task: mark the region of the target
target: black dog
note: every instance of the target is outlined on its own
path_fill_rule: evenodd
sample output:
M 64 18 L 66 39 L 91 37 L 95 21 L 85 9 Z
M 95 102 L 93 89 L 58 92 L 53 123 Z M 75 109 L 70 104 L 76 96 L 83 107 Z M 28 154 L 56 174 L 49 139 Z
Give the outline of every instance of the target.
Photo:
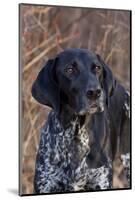
M 115 79 L 111 71 L 101 58 L 85 49 L 68 49 L 59 54 L 55 59 L 49 60 L 44 68 L 40 71 L 38 76 L 32 87 L 32 96 L 40 103 L 52 107 L 53 109 L 48 118 L 46 125 L 42 128 L 39 149 L 36 160 L 35 179 L 34 183 L 35 193 L 67 192 L 84 190 L 86 191 L 91 190 L 112 188 L 112 162 L 117 152 L 122 155 L 123 163 L 128 165 L 129 168 L 129 163 L 124 162 L 129 159 L 130 145 L 130 132 L 129 128 L 130 122 L 129 117 L 129 96 L 125 89 Z

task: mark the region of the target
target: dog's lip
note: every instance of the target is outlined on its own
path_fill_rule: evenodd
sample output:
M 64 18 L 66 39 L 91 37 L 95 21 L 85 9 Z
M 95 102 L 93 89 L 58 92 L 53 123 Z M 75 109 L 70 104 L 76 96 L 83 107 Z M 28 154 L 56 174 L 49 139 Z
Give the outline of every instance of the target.
M 96 103 L 91 103 L 89 106 L 89 113 L 92 113 L 90 114 L 97 112 L 98 106 Z
M 91 103 L 89 106 L 89 108 L 97 108 L 98 107 L 96 103 Z
M 87 113 L 93 113 L 97 112 L 98 108 L 98 104 L 94 102 L 90 103 L 89 106 L 88 104 L 86 108 L 85 106 L 85 109 L 80 110 L 82 111 L 77 112 L 77 114 L 81 115 L 85 115 Z

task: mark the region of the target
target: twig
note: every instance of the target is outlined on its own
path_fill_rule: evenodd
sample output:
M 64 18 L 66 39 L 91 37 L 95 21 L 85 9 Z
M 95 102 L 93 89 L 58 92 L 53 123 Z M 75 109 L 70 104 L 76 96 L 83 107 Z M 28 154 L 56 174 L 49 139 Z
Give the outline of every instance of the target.
M 45 32 L 46 30 L 40 21 L 34 16 L 33 17 L 34 19 L 40 28 Z
M 39 50 L 41 48 L 45 46 L 46 45 L 48 45 L 48 43 L 54 40 L 56 36 L 56 34 L 54 34 L 54 35 L 49 38 L 49 39 L 44 41 L 30 51 L 25 54 L 25 57 L 27 57 Z
M 52 45 L 42 52 L 31 61 L 24 67 L 23 72 L 23 73 L 27 71 L 36 63 L 41 59 L 49 52 L 57 46 L 57 43 L 53 43 Z M 59 44 L 62 44 L 74 38 L 76 36 L 68 36 L 70 37 L 66 37 L 64 38 L 59 40 Z

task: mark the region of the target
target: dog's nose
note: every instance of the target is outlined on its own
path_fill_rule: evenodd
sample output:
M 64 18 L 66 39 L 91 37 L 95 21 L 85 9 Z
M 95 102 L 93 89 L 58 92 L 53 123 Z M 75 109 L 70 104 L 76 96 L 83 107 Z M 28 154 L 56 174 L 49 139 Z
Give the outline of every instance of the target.
M 94 100 L 100 97 L 101 93 L 101 89 L 90 89 L 86 92 L 86 96 L 90 99 L 93 99 Z

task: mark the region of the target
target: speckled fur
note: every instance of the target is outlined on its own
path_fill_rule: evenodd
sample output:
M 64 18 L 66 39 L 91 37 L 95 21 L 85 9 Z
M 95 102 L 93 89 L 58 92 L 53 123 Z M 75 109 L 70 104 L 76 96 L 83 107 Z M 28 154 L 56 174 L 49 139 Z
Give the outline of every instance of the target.
M 121 159 L 124 169 L 125 173 L 128 183 L 129 187 L 130 185 L 130 155 L 128 152 L 127 154 L 123 154 L 121 155 Z
M 125 173 L 128 183 L 129 187 L 130 185 L 130 171 L 131 167 L 130 164 L 130 153 L 125 153 L 127 154 L 123 154 L 121 155 L 121 159 L 124 169 Z M 130 94 L 127 90 L 125 93 L 125 97 L 124 110 L 126 115 L 129 120 L 130 118 Z
M 79 127 L 78 132 L 79 133 L 75 133 L 76 126 L 78 126 L 78 122 L 77 119 L 71 122 L 71 126 L 64 131 L 62 127 L 54 112 L 51 112 L 48 118 L 46 125 L 42 128 L 41 135 L 40 145 L 39 150 L 37 155 L 36 168 L 35 181 L 35 185 L 36 193 L 49 193 L 73 191 L 88 190 L 103 189 L 107 189 L 111 187 L 109 181 L 110 167 L 103 166 L 99 168 L 95 169 L 89 169 L 89 168 L 86 162 L 86 155 L 90 152 L 89 141 L 89 136 L 85 126 Z

